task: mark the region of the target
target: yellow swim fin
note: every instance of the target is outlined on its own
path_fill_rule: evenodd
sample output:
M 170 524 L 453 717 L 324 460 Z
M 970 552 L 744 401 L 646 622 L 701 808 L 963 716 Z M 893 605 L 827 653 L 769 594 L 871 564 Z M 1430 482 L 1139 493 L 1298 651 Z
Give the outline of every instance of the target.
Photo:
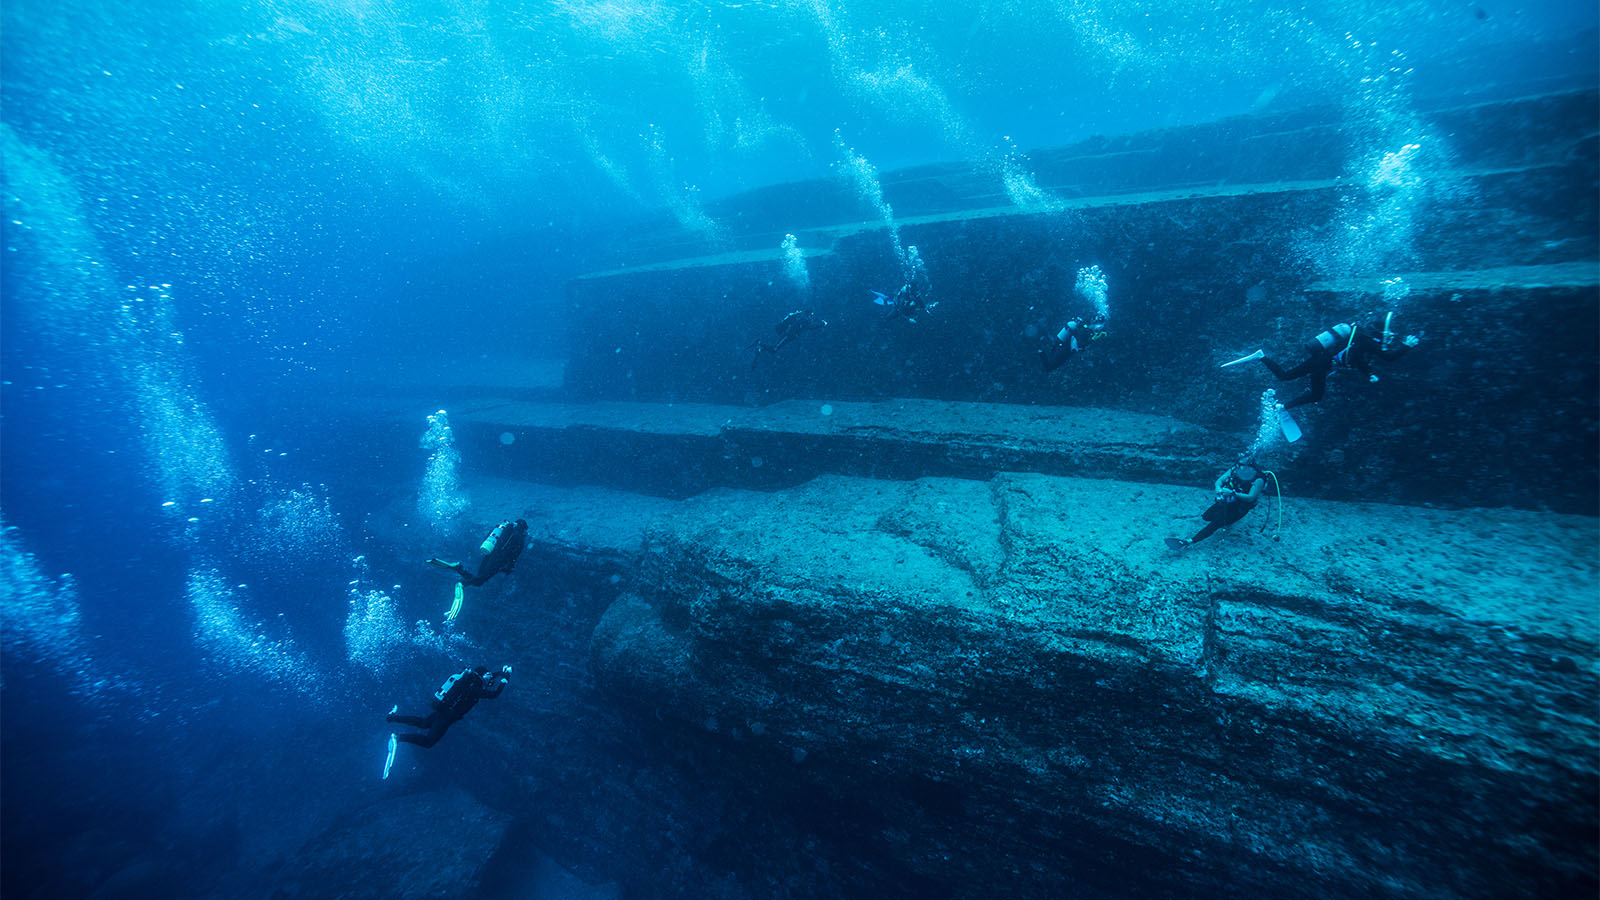
M 454 593 L 452 605 L 446 614 L 445 618 L 447 622 L 453 622 L 459 614 L 463 603 L 464 595 L 463 584 L 457 583 L 454 587 Z

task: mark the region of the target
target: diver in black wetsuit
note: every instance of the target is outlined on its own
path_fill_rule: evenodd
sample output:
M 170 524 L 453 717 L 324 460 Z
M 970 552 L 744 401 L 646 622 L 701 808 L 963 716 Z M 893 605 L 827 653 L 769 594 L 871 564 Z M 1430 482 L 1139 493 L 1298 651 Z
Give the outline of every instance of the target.
M 1306 392 L 1284 404 L 1285 410 L 1317 402 L 1325 395 L 1327 377 L 1337 367 L 1347 367 L 1357 370 L 1374 383 L 1379 379 L 1369 371 L 1373 361 L 1395 361 L 1404 356 L 1418 341 L 1415 335 L 1408 335 L 1401 341 L 1392 329 L 1393 312 L 1384 317 L 1356 326 L 1340 323 L 1319 334 L 1307 346 L 1310 356 L 1294 368 L 1286 370 L 1259 351 L 1244 359 L 1258 358 L 1279 381 L 1288 381 L 1310 376 L 1310 386 Z
M 1101 318 L 1087 324 L 1075 318 L 1068 321 L 1057 335 L 1047 336 L 1039 352 L 1042 368 L 1047 373 L 1053 371 L 1061 366 L 1076 353 L 1086 349 L 1090 341 L 1106 334 L 1107 322 Z
M 1221 473 L 1214 484 L 1215 502 L 1201 516 L 1208 523 L 1190 539 L 1172 538 L 1165 539 L 1168 546 L 1175 550 L 1182 550 L 1210 536 L 1221 528 L 1229 526 L 1240 520 L 1254 508 L 1261 498 L 1266 484 L 1262 471 L 1252 463 L 1242 462 Z
M 433 746 L 444 734 L 449 727 L 466 715 L 479 700 L 497 698 L 508 684 L 512 668 L 508 665 L 492 675 L 486 667 L 473 667 L 451 676 L 436 692 L 431 704 L 433 710 L 425 717 L 401 715 L 391 712 L 386 718 L 386 722 L 424 729 L 426 734 L 396 734 L 395 740 L 427 748 Z
M 758 339 L 746 349 L 754 349 L 755 353 L 750 365 L 753 371 L 762 353 L 773 353 L 804 332 L 825 327 L 828 323 L 811 310 L 797 310 L 788 314 L 774 327 L 779 337 L 777 343 L 770 345 Z
M 461 563 L 447 562 L 436 557 L 428 559 L 428 563 L 454 572 L 459 575 L 462 584 L 473 587 L 480 586 L 497 574 L 511 572 L 526 543 L 527 523 L 521 519 L 503 522 L 493 530 L 479 548 L 483 554 L 476 575 L 466 569 Z
M 930 311 L 937 306 L 937 302 L 928 302 L 927 296 L 930 286 L 926 275 L 918 271 L 891 298 L 877 291 L 873 291 L 875 304 L 889 308 L 885 320 L 903 317 L 909 322 L 915 323 L 918 315 Z

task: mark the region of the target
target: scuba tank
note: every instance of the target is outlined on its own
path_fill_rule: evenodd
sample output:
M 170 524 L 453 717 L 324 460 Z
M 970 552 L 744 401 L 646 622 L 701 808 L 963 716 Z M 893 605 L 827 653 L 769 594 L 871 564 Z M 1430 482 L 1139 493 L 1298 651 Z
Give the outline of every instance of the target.
M 435 699 L 440 702 L 444 701 L 448 693 L 465 673 L 463 672 L 451 675 L 441 686 L 435 694 Z
M 1332 352 L 1341 344 L 1347 347 L 1353 336 L 1354 331 L 1351 325 L 1346 323 L 1342 323 L 1334 326 L 1316 336 L 1315 340 L 1325 350 Z
M 480 546 L 480 551 L 484 554 L 489 554 L 495 549 L 504 533 L 514 524 L 510 521 L 504 521 L 493 529 Z

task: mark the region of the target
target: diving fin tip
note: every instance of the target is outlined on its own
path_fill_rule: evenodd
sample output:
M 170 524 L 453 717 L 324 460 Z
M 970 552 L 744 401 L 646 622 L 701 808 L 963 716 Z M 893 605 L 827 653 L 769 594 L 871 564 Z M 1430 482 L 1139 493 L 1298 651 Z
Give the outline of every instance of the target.
M 1222 364 L 1219 368 L 1226 368 L 1240 364 L 1264 358 L 1264 350 L 1259 349 L 1246 356 Z

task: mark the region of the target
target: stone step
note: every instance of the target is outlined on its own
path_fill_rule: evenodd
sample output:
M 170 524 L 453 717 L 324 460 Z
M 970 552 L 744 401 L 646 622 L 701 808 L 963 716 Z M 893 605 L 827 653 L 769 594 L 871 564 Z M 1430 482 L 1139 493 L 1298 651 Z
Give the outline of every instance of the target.
M 569 282 L 567 399 L 759 405 L 795 398 L 893 398 L 1095 408 L 1173 417 L 1223 432 L 1253 431 L 1264 389 L 1295 397 L 1308 386 L 1274 382 L 1263 366 L 1220 369 L 1219 364 L 1261 348 L 1276 360 L 1298 362 L 1308 341 L 1327 327 L 1383 309 L 1399 309 L 1403 331 L 1423 336 L 1418 348 L 1371 383 L 1356 373 L 1336 372 L 1322 401 L 1299 416 L 1307 439 L 1277 450 L 1282 470 L 1309 493 L 1449 506 L 1509 505 L 1600 515 L 1600 469 L 1595 468 L 1600 390 L 1592 321 L 1600 300 L 1600 216 L 1594 203 L 1600 164 L 1596 91 L 1583 90 L 1429 110 L 1422 128 L 1443 148 L 1429 168 L 1370 183 L 1348 163 L 1348 123 L 1337 110 L 1305 111 L 1094 142 L 1035 157 L 1041 185 L 1063 188 L 1060 209 L 1028 212 L 1003 200 L 992 176 L 957 164 L 884 177 L 904 243 L 919 246 L 938 306 L 914 323 L 887 319 L 868 292 L 894 290 L 902 274 L 885 231 L 856 203 L 804 203 L 807 219 L 784 225 L 779 193 L 748 198 L 747 242 L 651 257 L 649 265 L 599 272 Z M 1106 276 L 1110 325 L 1103 339 L 1049 375 L 1038 364 L 1039 339 L 1093 308 L 1073 290 L 1077 271 L 1093 263 Z M 783 315 L 804 305 L 829 324 L 751 363 L 751 342 L 770 338 Z M 803 295 L 786 277 L 768 226 L 795 230 L 809 251 L 809 292 Z M 824 187 L 790 186 L 790 199 Z M 1409 294 L 1390 298 L 1397 277 Z
M 1589 518 L 1504 510 L 1445 510 L 1291 499 L 1177 555 L 1161 539 L 1193 530 L 1209 498 L 1205 489 L 1028 474 L 1000 474 L 987 483 L 942 477 L 900 482 L 831 476 L 778 492 L 721 489 L 678 502 L 592 487 L 561 488 L 495 478 L 471 478 L 470 532 L 517 513 L 530 522 L 530 548 L 507 586 L 475 594 L 457 625 L 490 656 L 511 658 L 547 640 L 524 610 L 535 596 L 613 596 L 588 649 L 593 676 L 676 761 L 715 760 L 719 785 L 762 784 L 760 796 L 693 806 L 750 817 L 751 835 L 792 827 L 830 854 L 860 823 L 903 838 L 878 847 L 883 867 L 851 870 L 864 884 L 909 867 L 966 897 L 1000 886 L 1007 895 L 1050 896 L 1125 868 L 1106 859 L 1152 858 L 1128 893 L 1366 896 L 1446 896 L 1478 893 L 1514 872 L 1538 871 L 1556 894 L 1593 880 L 1596 770 L 1597 522 Z M 483 715 L 473 724 L 506 748 L 539 745 L 541 722 Z M 872 817 L 793 821 L 788 799 L 805 794 Z M 603 787 L 648 809 L 671 783 L 656 776 Z M 1053 864 L 1013 869 L 1006 861 L 1045 845 Z M 570 753 L 638 753 L 574 743 Z M 747 823 L 720 819 L 720 828 L 739 835 Z M 393 523 L 392 540 L 416 532 Z
M 1377 148 L 1354 148 L 1348 129 L 1362 127 L 1360 113 L 1349 108 L 1311 107 L 1228 118 L 1217 122 L 1113 136 L 1098 136 L 1072 145 L 1031 150 L 1027 162 L 1037 186 L 1060 202 L 1059 211 L 1261 192 L 1323 190 L 1353 177 L 1351 154 L 1363 155 Z M 882 227 L 842 178 L 766 187 L 715 202 L 707 210 L 721 228 L 715 241 L 667 221 L 631 227 L 614 239 L 619 255 L 638 268 L 697 257 L 709 263 L 729 247 L 774 256 L 784 233 L 795 233 L 807 249 L 829 248 L 843 235 Z M 1428 173 L 1430 178 L 1444 181 L 1481 179 L 1495 173 L 1546 171 L 1569 162 L 1576 143 L 1594 143 L 1597 93 L 1588 89 L 1532 93 L 1525 97 L 1439 105 L 1420 111 L 1427 139 L 1447 146 L 1455 171 Z M 1011 202 L 994 168 L 958 161 L 884 172 L 881 179 L 885 199 L 899 215 L 902 225 L 1026 213 Z
M 547 482 L 596 484 L 679 498 L 717 487 L 772 488 L 792 486 L 824 474 L 847 474 L 901 480 L 937 475 L 986 479 L 999 471 L 1024 471 L 1179 484 L 1207 484 L 1248 445 L 1248 437 L 1224 433 L 1163 417 L 1096 409 L 914 400 L 866 402 L 792 400 L 760 408 L 697 404 L 625 403 L 557 404 L 484 398 L 448 410 L 459 448 L 473 470 Z
M 1384 307 L 1384 281 L 1396 276 L 1408 286 L 1397 327 L 1424 340 L 1405 360 L 1381 369 L 1375 385 L 1345 371 L 1331 377 L 1326 400 L 1299 413 L 1308 439 L 1278 452 L 1296 481 L 1351 496 L 1453 506 L 1515 505 L 1596 514 L 1600 480 L 1595 469 L 1596 361 L 1591 326 L 1600 298 L 1600 264 L 1590 261 L 1463 271 L 1411 271 L 1294 286 L 1245 274 L 1242 281 L 1160 282 L 1140 265 L 1111 269 L 1113 320 L 1111 333 L 1055 373 L 1041 373 L 1036 356 L 1039 334 L 1058 326 L 1069 302 L 1007 295 L 999 282 L 983 298 L 947 299 L 923 321 L 885 323 L 876 307 L 831 296 L 817 306 L 830 325 L 800 338 L 752 369 L 745 346 L 768 332 L 793 302 L 739 299 L 709 311 L 704 291 L 736 291 L 737 269 L 716 280 L 639 286 L 628 310 L 590 311 L 585 343 L 567 369 L 567 395 L 580 401 L 623 397 L 659 401 L 769 402 L 790 397 L 898 397 L 1043 406 L 1070 404 L 1177 417 L 1222 432 L 1253 430 L 1261 391 L 1273 387 L 1284 400 L 1306 390 L 1306 383 L 1278 384 L 1259 365 L 1222 369 L 1218 365 L 1261 348 L 1275 358 L 1297 362 L 1308 339 L 1330 325 Z M 1494 458 L 1529 462 L 1518 478 L 1508 480 Z M 1070 276 L 1051 268 L 1062 296 L 1070 294 Z
M 1063 198 L 1048 212 L 1054 216 L 1093 213 L 1103 217 L 1139 214 L 1145 210 L 1178 203 L 1201 209 L 1216 217 L 1235 213 L 1235 201 L 1279 197 L 1333 207 L 1349 184 L 1341 177 L 1237 184 L 1221 183 L 1188 184 L 1157 189 Z M 786 257 L 780 246 L 786 232 L 770 232 L 752 237 L 762 245 L 745 249 L 698 254 L 691 251 L 686 255 L 586 273 L 574 280 L 579 283 L 638 275 L 735 266 L 780 269 Z M 1460 185 L 1464 196 L 1461 203 L 1480 203 L 1485 193 L 1502 193 L 1510 183 L 1524 190 L 1535 184 L 1559 185 L 1571 182 L 1571 165 L 1564 161 L 1527 166 L 1487 169 L 1456 169 L 1431 175 L 1440 182 Z M 936 234 L 947 226 L 977 223 L 1031 225 L 1039 221 L 1042 211 L 1018 208 L 1003 193 L 970 197 L 972 207 L 896 218 L 898 227 Z M 841 251 L 841 242 L 885 233 L 882 220 L 856 220 L 815 227 L 791 229 L 811 265 L 820 265 Z M 1492 235 L 1498 242 L 1491 250 L 1510 259 L 1549 255 L 1562 240 L 1536 231 L 1515 228 L 1508 222 Z M 1553 256 L 1591 256 L 1595 248 L 1578 242 L 1586 233 L 1566 242 L 1566 253 Z M 1466 264 L 1481 263 L 1481 257 L 1460 260 Z
M 1593 290 L 1600 286 L 1600 261 L 1589 260 L 1539 265 L 1512 266 L 1475 270 L 1431 272 L 1400 272 L 1388 277 L 1400 279 L 1412 291 L 1434 294 L 1449 292 L 1536 292 L 1552 290 Z M 1370 276 L 1315 281 L 1306 286 L 1305 292 L 1341 295 L 1384 295 L 1389 279 Z

